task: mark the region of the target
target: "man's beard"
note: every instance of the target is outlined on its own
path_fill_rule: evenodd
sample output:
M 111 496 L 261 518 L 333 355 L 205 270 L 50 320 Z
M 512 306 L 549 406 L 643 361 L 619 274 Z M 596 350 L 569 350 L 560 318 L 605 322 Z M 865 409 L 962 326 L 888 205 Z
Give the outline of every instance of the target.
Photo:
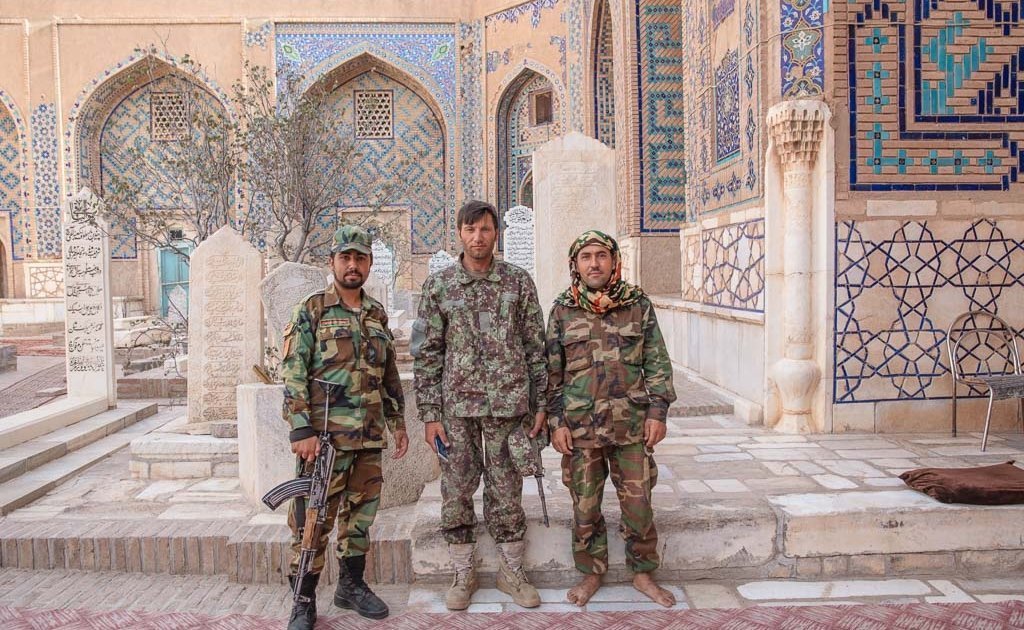
M 360 275 L 359 280 L 351 279 L 346 279 L 344 276 L 339 278 L 335 275 L 335 279 L 340 286 L 346 289 L 356 289 L 362 287 L 367 278 Z

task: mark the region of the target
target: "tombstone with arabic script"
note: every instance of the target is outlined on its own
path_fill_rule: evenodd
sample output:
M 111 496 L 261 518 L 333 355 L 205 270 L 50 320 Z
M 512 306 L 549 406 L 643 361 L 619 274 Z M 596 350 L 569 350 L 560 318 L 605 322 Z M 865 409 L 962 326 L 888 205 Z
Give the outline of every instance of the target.
M 432 274 L 442 270 L 450 266 L 455 263 L 457 259 L 453 257 L 445 250 L 440 250 L 432 255 L 429 260 L 428 267 L 429 273 Z
M 504 216 L 506 226 L 504 230 L 504 260 L 525 269 L 536 281 L 535 264 L 535 240 L 533 211 L 525 206 L 515 206 L 507 211 Z
M 110 292 L 108 229 L 102 215 L 102 203 L 89 189 L 85 188 L 65 202 L 62 215 L 63 241 L 63 256 L 66 316 L 65 328 L 66 336 L 67 391 L 69 398 L 105 396 L 111 408 L 116 405 L 112 311 Z

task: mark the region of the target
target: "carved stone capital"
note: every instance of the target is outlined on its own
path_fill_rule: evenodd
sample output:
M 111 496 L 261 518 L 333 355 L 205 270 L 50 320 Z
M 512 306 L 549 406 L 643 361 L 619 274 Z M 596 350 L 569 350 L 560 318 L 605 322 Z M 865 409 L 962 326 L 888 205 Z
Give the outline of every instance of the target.
M 809 169 L 815 162 L 822 138 L 825 123 L 830 117 L 829 109 L 824 102 L 816 100 L 791 100 L 778 103 L 770 108 L 766 118 L 770 135 L 783 166 L 802 165 Z

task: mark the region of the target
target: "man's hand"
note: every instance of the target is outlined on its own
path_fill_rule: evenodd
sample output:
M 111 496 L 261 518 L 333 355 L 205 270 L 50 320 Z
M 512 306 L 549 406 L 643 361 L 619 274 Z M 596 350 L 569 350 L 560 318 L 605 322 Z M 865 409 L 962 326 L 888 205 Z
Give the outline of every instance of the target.
M 564 455 L 572 455 L 572 439 L 570 430 L 566 427 L 560 427 L 555 430 L 552 439 L 552 445 L 554 446 L 555 450 Z
M 392 459 L 401 459 L 407 452 L 409 444 L 407 433 L 404 429 L 393 431 L 393 436 L 395 444 L 395 448 L 392 455 Z
M 533 427 L 528 436 L 532 439 L 546 431 L 547 420 L 547 416 L 546 412 L 542 411 L 536 413 Z
M 644 443 L 648 448 L 652 448 L 666 437 L 667 431 L 667 427 L 665 422 L 651 419 L 646 419 L 644 426 Z
M 314 462 L 320 451 L 320 443 L 318 437 L 314 436 L 291 443 L 291 451 L 296 454 L 307 462 Z
M 437 448 L 435 444 L 435 437 L 440 437 L 441 441 L 446 447 L 450 447 L 450 443 L 448 439 L 443 426 L 441 422 L 437 421 L 433 422 L 424 423 L 424 438 L 426 442 L 435 453 L 437 453 Z

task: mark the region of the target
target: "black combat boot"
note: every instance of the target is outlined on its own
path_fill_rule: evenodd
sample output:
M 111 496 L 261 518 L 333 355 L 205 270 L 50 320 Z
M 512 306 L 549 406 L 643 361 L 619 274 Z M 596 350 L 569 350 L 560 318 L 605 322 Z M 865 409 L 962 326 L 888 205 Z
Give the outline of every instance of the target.
M 333 604 L 341 608 L 354 610 L 363 617 L 374 619 L 382 619 L 388 616 L 389 612 L 388 606 L 377 596 L 371 591 L 364 580 L 365 560 L 365 555 L 346 557 L 339 561 L 339 576 Z
M 298 602 L 294 603 L 287 628 L 289 630 L 313 630 L 317 618 L 316 603 L 316 589 L 320 578 L 320 574 L 307 574 L 301 583 L 299 592 L 300 598 Z M 289 581 L 293 589 L 295 576 L 289 576 Z

